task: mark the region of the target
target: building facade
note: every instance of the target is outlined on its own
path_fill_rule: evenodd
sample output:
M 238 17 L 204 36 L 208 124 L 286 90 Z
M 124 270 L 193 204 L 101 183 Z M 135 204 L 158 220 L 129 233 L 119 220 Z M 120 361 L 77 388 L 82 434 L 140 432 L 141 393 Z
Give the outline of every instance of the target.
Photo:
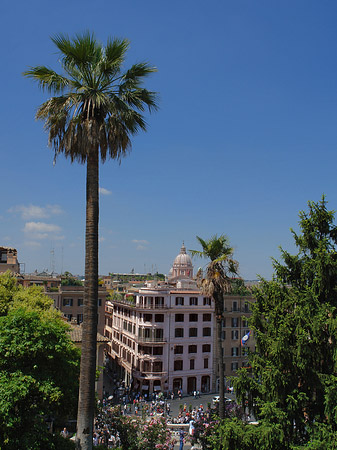
M 20 272 L 20 265 L 18 261 L 17 252 L 18 251 L 14 248 L 8 247 L 0 247 L 0 273 L 6 272 L 8 270 L 13 273 L 15 274 L 19 274 Z
M 63 286 L 61 284 L 56 292 L 47 289 L 45 294 L 54 300 L 54 306 L 61 311 L 68 321 L 80 325 L 83 321 L 83 310 L 84 286 Z M 100 286 L 98 292 L 98 325 L 97 329 L 98 333 L 104 335 L 105 315 L 105 306 L 107 293 L 105 287 Z
M 169 392 L 181 390 L 185 393 L 190 393 L 196 390 L 203 392 L 210 392 L 213 384 L 213 365 L 214 305 L 211 299 L 202 295 L 193 281 L 193 268 L 191 260 L 183 244 L 178 256 L 175 258 L 168 283 L 163 284 L 149 283 L 124 299 L 107 303 L 106 313 L 105 336 L 110 339 L 109 357 L 112 364 L 122 368 L 125 383 L 144 394 L 158 391 Z
M 222 346 L 224 358 L 224 373 L 226 378 L 236 375 L 236 371 L 242 367 L 247 367 L 248 363 L 248 353 L 255 350 L 255 342 L 253 334 L 248 325 L 248 319 L 251 314 L 251 304 L 255 300 L 250 296 L 244 296 L 226 295 L 224 302 L 224 317 L 222 325 Z M 242 341 L 243 336 L 249 337 Z M 230 384 L 229 380 L 227 378 L 227 384 Z

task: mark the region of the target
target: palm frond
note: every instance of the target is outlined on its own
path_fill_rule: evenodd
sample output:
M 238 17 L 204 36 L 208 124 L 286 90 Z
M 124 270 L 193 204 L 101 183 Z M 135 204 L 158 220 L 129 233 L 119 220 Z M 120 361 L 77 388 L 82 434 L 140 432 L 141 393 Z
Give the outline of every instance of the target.
M 38 82 L 39 85 L 42 89 L 55 94 L 63 92 L 65 88 L 67 88 L 71 82 L 67 77 L 60 75 L 48 67 L 42 66 L 31 67 L 31 68 L 23 73 L 24 76 L 31 78 Z
M 125 58 L 125 55 L 129 47 L 130 43 L 127 39 L 119 39 L 117 38 L 113 39 L 109 38 L 106 46 L 104 50 L 104 57 L 101 59 L 99 68 L 101 75 L 102 79 L 104 79 L 109 83 L 111 83 L 111 79 L 118 76 Z
M 73 161 L 85 162 L 91 148 L 99 151 L 103 163 L 108 156 L 119 161 L 131 150 L 131 136 L 142 130 L 146 130 L 146 123 L 142 113 L 146 108 L 151 112 L 157 109 L 157 94 L 142 87 L 144 78 L 157 70 L 146 62 L 135 64 L 123 74 L 122 67 L 129 44 L 128 39 L 109 39 L 104 49 L 92 33 L 86 32 L 71 38 L 63 33 L 55 36 L 51 39 L 60 52 L 62 65 L 65 75 L 60 75 L 50 69 L 40 66 L 26 71 L 24 75 L 37 81 L 42 88 L 61 95 L 57 97 L 52 97 L 40 106 L 35 118 L 43 120 L 49 135 L 49 144 L 54 150 L 56 156 L 62 153 Z
M 77 66 L 78 68 L 82 68 L 90 64 L 94 64 L 98 62 L 102 54 L 102 46 L 96 39 L 94 34 L 87 31 L 82 34 L 78 34 L 71 40 L 67 34 L 58 34 L 51 38 L 53 42 L 61 52 L 62 60 L 65 67 L 70 67 Z

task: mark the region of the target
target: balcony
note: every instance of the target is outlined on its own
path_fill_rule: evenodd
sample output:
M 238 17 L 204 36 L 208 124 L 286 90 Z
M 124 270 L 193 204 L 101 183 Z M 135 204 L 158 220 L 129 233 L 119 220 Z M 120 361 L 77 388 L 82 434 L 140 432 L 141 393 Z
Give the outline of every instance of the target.
M 158 372 L 154 371 L 150 372 L 140 371 L 134 371 L 133 374 L 135 377 L 143 379 L 157 379 L 167 375 L 167 372 Z
M 167 339 L 163 337 L 138 337 L 138 343 L 163 343 L 167 342 Z
M 168 309 L 168 306 L 163 304 L 138 304 L 136 305 L 138 309 L 153 310 L 161 310 Z

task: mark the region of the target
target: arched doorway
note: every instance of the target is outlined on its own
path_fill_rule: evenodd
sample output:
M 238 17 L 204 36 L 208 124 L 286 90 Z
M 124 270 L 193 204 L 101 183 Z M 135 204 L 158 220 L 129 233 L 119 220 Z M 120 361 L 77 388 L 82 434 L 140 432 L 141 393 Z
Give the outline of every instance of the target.
M 196 391 L 196 377 L 188 377 L 187 382 L 187 391 L 189 394 L 193 394 L 194 391 Z
M 173 381 L 173 390 L 176 394 L 177 392 L 177 391 L 182 389 L 182 378 L 174 378 Z
M 208 376 L 202 376 L 201 381 L 201 391 L 202 393 L 206 393 L 210 391 L 210 377 Z

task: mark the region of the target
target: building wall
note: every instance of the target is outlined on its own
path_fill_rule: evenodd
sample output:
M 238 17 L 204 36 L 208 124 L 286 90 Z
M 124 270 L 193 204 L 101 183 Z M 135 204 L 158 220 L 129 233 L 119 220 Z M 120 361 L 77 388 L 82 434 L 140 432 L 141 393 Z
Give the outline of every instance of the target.
M 214 320 L 213 316 L 214 306 L 210 299 L 204 300 L 199 291 L 185 290 L 172 290 L 168 287 L 161 288 L 143 288 L 132 298 L 132 302 L 116 302 L 107 305 L 106 320 L 106 335 L 111 341 L 109 356 L 125 369 L 125 382 L 129 385 L 132 379 L 134 388 L 145 393 L 158 390 L 169 391 L 181 389 L 184 393 L 196 390 L 207 392 L 211 390 L 213 373 L 213 338 Z
M 76 322 L 78 324 L 82 323 L 83 319 L 84 286 L 59 286 L 58 292 L 54 292 L 46 291 L 46 295 L 47 295 L 54 300 L 54 306 L 62 312 L 67 318 L 70 321 Z M 105 305 L 107 293 L 105 287 L 99 287 L 98 298 L 98 332 L 104 335 L 105 315 Z
M 6 272 L 8 270 L 12 272 L 13 273 L 20 273 L 20 266 L 17 257 L 17 251 L 15 248 L 5 247 L 0 247 L 0 273 Z
M 223 336 L 222 344 L 225 368 L 224 367 L 225 376 L 235 376 L 237 369 L 248 365 L 248 361 L 247 354 L 249 350 L 255 350 L 255 342 L 253 332 L 251 331 L 249 338 L 245 345 L 240 344 L 242 337 L 246 335 L 250 329 L 246 319 L 251 316 L 251 312 L 250 303 L 254 302 L 253 298 L 248 296 L 242 297 L 241 296 L 229 296 L 225 296 L 225 308 L 223 326 L 222 330 Z

